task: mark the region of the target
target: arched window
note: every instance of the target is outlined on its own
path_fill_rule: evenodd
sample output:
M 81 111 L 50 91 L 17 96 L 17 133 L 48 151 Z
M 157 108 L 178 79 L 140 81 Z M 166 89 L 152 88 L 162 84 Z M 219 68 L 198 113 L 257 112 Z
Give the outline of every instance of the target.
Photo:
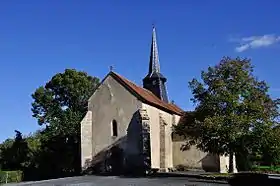
M 117 122 L 118 121 L 114 120 L 112 122 L 112 136 L 114 137 L 118 136 L 118 129 Z

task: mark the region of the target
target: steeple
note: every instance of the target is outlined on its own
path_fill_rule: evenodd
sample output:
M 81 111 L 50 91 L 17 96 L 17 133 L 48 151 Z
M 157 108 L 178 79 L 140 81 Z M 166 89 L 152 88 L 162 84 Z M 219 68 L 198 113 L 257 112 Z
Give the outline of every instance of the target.
M 150 75 L 153 72 L 159 73 L 160 72 L 159 59 L 157 43 L 156 36 L 156 31 L 155 26 L 153 26 L 152 37 L 151 49 L 150 54 L 149 72 Z
M 143 87 L 149 90 L 153 93 L 159 98 L 164 101 L 168 103 L 168 100 L 166 88 L 165 84 L 167 80 L 160 72 L 159 57 L 157 44 L 156 35 L 156 31 L 155 26 L 153 26 L 152 35 L 152 39 L 150 55 L 149 67 L 149 71 L 147 75 L 143 80 Z

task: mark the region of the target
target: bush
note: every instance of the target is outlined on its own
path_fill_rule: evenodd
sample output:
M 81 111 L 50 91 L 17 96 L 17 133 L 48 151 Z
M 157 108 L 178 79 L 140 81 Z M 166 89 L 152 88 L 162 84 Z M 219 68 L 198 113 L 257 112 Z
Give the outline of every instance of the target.
M 15 182 L 17 183 L 22 181 L 23 175 L 22 171 L 0 171 L 0 183 L 7 183 L 5 182 L 10 183 Z
M 175 170 L 178 171 L 188 171 L 190 168 L 189 167 L 185 165 L 180 164 L 176 166 L 175 165 Z
M 243 173 L 239 173 L 233 174 L 235 175 L 228 180 L 230 181 L 228 181 L 231 186 L 239 186 L 256 185 L 272 185 L 268 183 L 270 182 L 268 175 L 266 174 L 245 172 Z
M 280 172 L 280 167 L 278 166 L 253 166 L 252 169 L 253 171 L 265 173 L 279 174 Z
M 254 158 L 256 158 L 249 155 L 237 153 L 236 156 L 236 162 L 237 170 L 240 171 L 248 171 L 252 170 L 253 165 L 254 161 Z

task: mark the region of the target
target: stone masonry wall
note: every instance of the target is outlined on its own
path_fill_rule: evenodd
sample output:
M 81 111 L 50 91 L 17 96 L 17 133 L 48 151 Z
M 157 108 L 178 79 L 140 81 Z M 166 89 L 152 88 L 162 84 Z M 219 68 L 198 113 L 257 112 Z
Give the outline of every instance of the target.
M 159 130 L 160 134 L 160 168 L 164 168 L 166 167 L 165 162 L 166 156 L 165 152 L 166 154 L 165 141 L 165 125 L 166 125 L 161 115 L 162 114 L 159 114 L 159 118 L 160 124 L 159 122 L 160 128 L 160 132 Z

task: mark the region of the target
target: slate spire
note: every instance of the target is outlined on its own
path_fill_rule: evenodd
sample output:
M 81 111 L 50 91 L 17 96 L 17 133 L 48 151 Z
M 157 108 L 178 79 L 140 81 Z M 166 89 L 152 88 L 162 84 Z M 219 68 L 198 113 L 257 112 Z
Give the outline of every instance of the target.
M 160 71 L 159 59 L 157 43 L 156 36 L 156 30 L 155 26 L 153 26 L 152 37 L 151 49 L 150 54 L 150 61 L 149 68 L 149 72 L 151 75 L 153 71 L 154 72 L 159 73 Z
M 147 75 L 143 80 L 143 87 L 149 90 L 153 93 L 159 98 L 164 101 L 168 103 L 168 98 L 165 83 L 168 80 L 161 74 L 160 69 L 159 58 L 156 34 L 156 30 L 155 26 L 153 26 L 152 35 L 152 40 L 150 53 L 149 70 Z

